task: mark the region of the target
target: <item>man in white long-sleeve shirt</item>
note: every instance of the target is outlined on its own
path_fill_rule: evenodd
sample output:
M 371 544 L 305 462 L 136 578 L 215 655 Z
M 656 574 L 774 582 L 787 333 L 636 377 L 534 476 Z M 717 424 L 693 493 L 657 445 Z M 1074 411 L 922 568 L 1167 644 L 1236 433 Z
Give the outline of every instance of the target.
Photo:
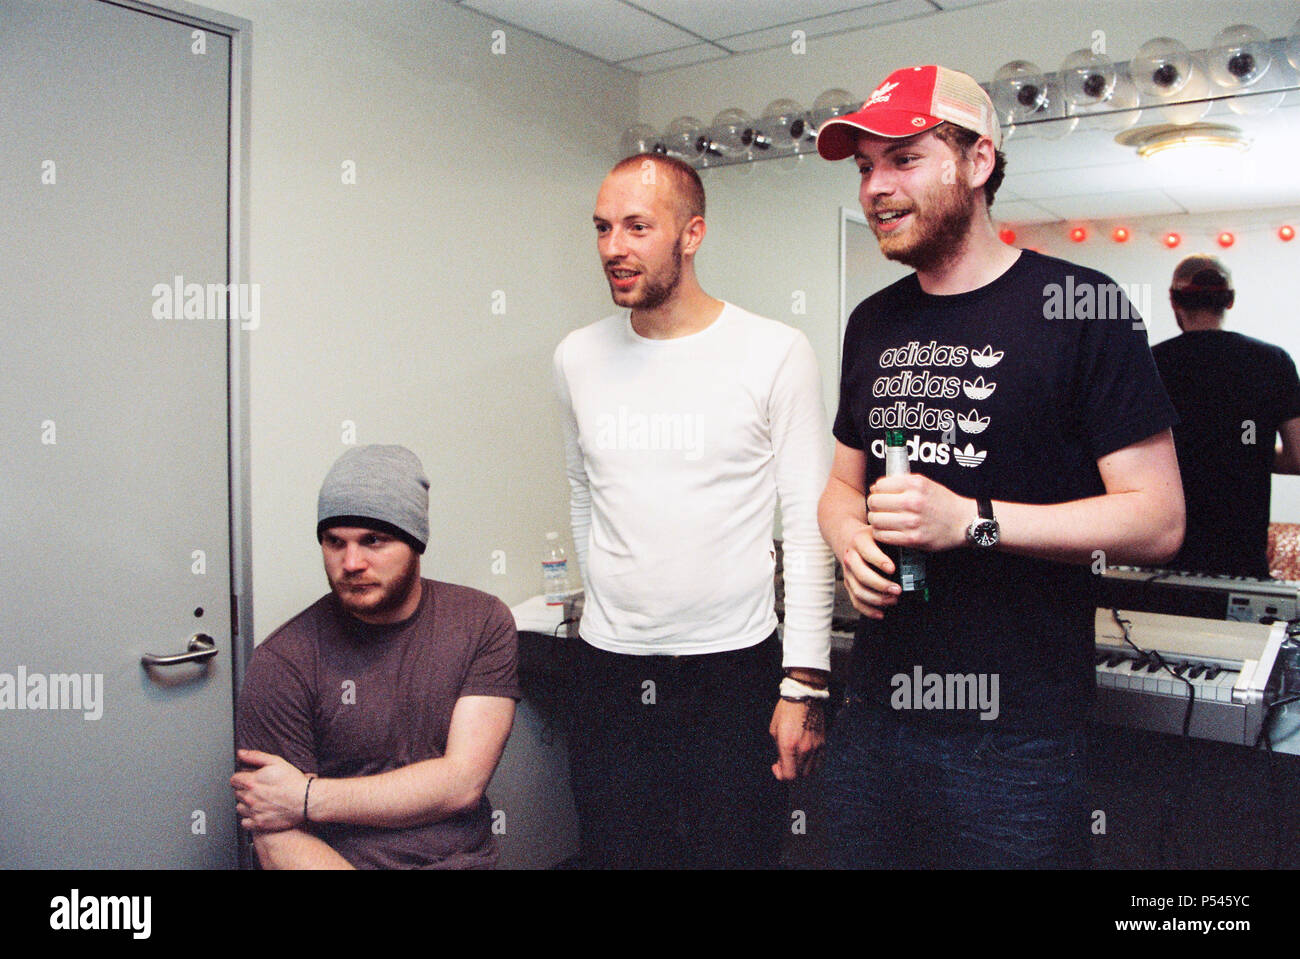
M 598 251 L 615 304 L 628 309 L 568 335 L 555 352 L 557 386 L 562 400 L 574 539 L 586 592 L 575 681 L 571 771 L 586 865 L 606 867 L 776 867 L 785 816 L 782 783 L 812 770 L 822 743 L 833 589 L 832 560 L 816 526 L 817 501 L 829 472 L 829 441 L 816 361 L 805 334 L 706 295 L 695 278 L 694 257 L 705 235 L 703 188 L 694 169 L 668 157 L 645 155 L 622 160 L 601 185 L 594 217 Z M 783 520 L 785 600 L 784 652 L 776 635 L 772 532 L 778 498 Z

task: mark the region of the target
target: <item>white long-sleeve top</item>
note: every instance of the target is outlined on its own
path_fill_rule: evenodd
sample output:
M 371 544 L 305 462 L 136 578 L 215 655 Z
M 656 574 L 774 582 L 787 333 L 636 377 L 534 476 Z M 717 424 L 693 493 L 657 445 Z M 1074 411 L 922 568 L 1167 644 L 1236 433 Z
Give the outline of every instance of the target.
M 557 388 L 562 402 L 574 543 L 586 592 L 580 635 L 597 648 L 624 654 L 697 654 L 741 649 L 764 640 L 775 628 L 773 527 L 778 496 L 783 520 L 785 604 L 784 665 L 828 669 L 833 590 L 832 557 L 819 532 L 815 511 L 830 469 L 830 444 L 815 355 L 804 333 L 726 303 L 718 318 L 701 332 L 666 340 L 647 339 L 634 332 L 627 310 L 568 334 L 554 355 Z

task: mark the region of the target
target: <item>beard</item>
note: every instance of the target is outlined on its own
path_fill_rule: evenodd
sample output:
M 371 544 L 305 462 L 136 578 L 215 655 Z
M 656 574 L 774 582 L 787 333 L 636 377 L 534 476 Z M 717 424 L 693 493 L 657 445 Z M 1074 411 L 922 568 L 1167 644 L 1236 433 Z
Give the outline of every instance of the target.
M 383 617 L 399 609 L 407 602 L 413 590 L 420 587 L 419 566 L 419 556 L 413 552 L 409 562 L 390 583 L 375 585 L 361 593 L 357 593 L 348 587 L 361 583 L 372 583 L 369 579 L 351 578 L 345 575 L 330 581 L 331 589 L 344 609 L 350 614 L 370 620 Z
M 882 234 L 877 231 L 874 218 L 869 219 L 883 254 L 888 258 L 920 271 L 933 270 L 959 253 L 969 228 L 976 206 L 974 191 L 957 184 L 947 188 L 932 190 L 923 197 L 921 204 L 914 206 L 914 221 L 906 235 Z
M 642 273 L 643 285 L 640 292 L 621 293 L 611 288 L 611 293 L 616 305 L 633 309 L 650 310 L 660 307 L 670 299 L 680 284 L 683 257 L 680 236 L 674 243 L 671 253 L 671 264 L 667 274 L 653 277 L 648 273 Z

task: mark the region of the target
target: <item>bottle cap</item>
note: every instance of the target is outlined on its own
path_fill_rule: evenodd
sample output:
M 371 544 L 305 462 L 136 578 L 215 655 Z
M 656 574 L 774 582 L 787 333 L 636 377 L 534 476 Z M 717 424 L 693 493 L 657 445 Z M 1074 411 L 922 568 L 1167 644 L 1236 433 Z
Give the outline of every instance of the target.
M 887 430 L 885 438 L 885 445 L 891 447 L 905 447 L 907 444 L 902 430 Z

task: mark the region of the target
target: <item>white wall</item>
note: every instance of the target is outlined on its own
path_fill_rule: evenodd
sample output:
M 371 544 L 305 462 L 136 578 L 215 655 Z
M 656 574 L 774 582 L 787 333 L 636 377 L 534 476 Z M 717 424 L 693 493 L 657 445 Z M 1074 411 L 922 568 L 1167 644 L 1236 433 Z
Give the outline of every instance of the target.
M 636 107 L 634 77 L 507 26 L 505 55 L 491 53 L 493 21 L 438 0 L 211 0 L 211 5 L 253 22 L 251 168 L 251 280 L 262 285 L 262 326 L 251 334 L 252 531 L 255 633 L 258 640 L 327 590 L 314 532 L 316 492 L 329 466 L 344 449 L 343 422 L 355 422 L 357 443 L 402 442 L 421 456 L 431 480 L 431 538 L 423 574 L 486 589 L 513 604 L 540 590 L 539 554 L 547 529 L 567 530 L 567 490 L 549 360 L 562 334 L 611 310 L 592 241 L 590 213 L 599 181 L 614 160 L 619 133 Z M 356 163 L 357 185 L 341 183 L 342 163 Z M 506 576 L 492 573 L 494 550 L 504 551 Z M 492 312 L 494 290 L 505 293 L 505 314 Z

